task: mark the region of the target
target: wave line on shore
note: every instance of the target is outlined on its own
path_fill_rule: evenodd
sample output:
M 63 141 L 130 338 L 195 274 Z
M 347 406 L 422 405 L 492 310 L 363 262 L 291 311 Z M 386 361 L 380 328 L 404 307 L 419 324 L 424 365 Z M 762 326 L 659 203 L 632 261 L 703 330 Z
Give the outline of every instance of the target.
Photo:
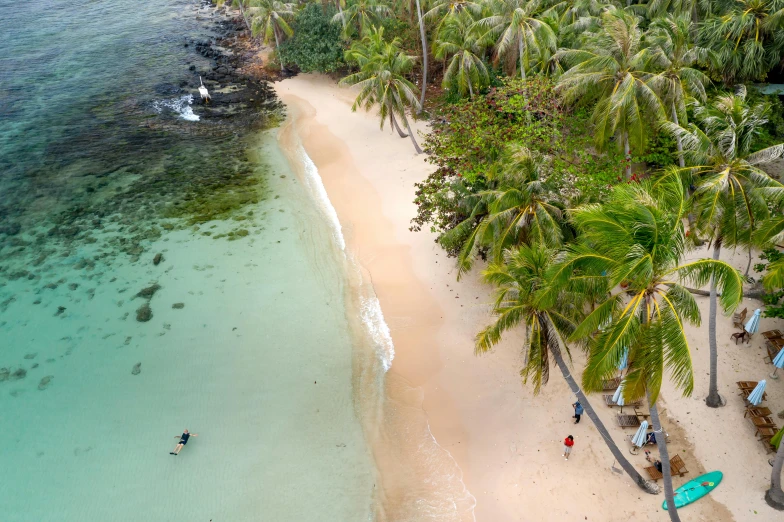
M 320 175 L 317 167 L 305 150 L 302 144 L 298 144 L 298 154 L 302 163 L 305 176 L 305 180 L 309 188 L 316 199 L 317 203 L 328 219 L 334 238 L 341 250 L 345 252 L 346 246 L 345 239 L 342 232 L 342 226 L 338 218 L 337 213 L 329 198 Z

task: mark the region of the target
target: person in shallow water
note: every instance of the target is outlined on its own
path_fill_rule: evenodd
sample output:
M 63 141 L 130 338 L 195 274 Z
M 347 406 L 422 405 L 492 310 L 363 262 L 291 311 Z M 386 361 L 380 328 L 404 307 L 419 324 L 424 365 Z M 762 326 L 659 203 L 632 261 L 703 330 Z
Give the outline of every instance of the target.
M 175 438 L 180 438 L 179 442 L 176 446 L 173 452 L 170 452 L 171 455 L 178 455 L 181 450 L 187 443 L 189 438 L 192 436 L 196 437 L 199 434 L 193 434 L 189 433 L 188 429 L 185 429 L 181 436 L 175 436 Z

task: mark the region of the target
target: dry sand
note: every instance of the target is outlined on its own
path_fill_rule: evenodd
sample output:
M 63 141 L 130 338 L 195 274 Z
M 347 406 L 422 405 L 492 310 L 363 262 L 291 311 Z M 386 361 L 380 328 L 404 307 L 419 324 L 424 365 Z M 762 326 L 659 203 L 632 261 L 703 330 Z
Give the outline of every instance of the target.
M 288 132 L 295 132 L 318 169 L 346 236 L 348 252 L 358 259 L 377 294 L 395 344 L 396 356 L 387 378 L 389 394 L 405 392 L 417 396 L 406 405 L 417 410 L 422 396 L 422 416 L 397 417 L 398 423 L 417 418 L 429 426 L 443 453 L 439 471 L 453 473 L 445 457 L 453 456 L 468 491 L 476 498 L 476 521 L 577 521 L 669 520 L 660 506 L 664 495 L 646 495 L 620 472 L 605 444 L 587 417 L 576 427 L 571 419 L 573 398 L 556 367 L 550 381 L 538 397 L 520 383 L 520 338 L 510 337 L 491 354 L 481 357 L 473 356 L 473 335 L 489 321 L 490 289 L 479 282 L 477 270 L 457 284 L 454 263 L 438 248 L 429 232 L 409 232 L 410 220 L 415 214 L 414 183 L 425 178 L 432 169 L 423 155 L 415 155 L 410 139 L 400 139 L 391 129 L 380 130 L 376 114 L 350 111 L 354 92 L 322 76 L 303 75 L 277 83 L 275 87 L 289 109 Z M 764 379 L 773 369 L 761 361 L 766 352 L 760 334 L 750 344 L 736 346 L 730 341 L 731 319 L 719 316 L 720 388 L 728 406 L 714 410 L 703 405 L 708 383 L 707 298 L 698 298 L 703 315 L 703 327 L 689 329 L 695 372 L 695 390 L 692 398 L 684 398 L 666 383 L 659 406 L 670 438 L 670 453 L 682 455 L 690 474 L 673 478 L 676 487 L 706 471 L 718 469 L 725 473 L 724 483 L 708 497 L 682 510 L 682 519 L 691 521 L 770 520 L 780 516 L 763 501 L 772 469 L 749 421 L 743 418 L 743 404 L 735 389 L 735 381 Z M 431 520 L 395 512 L 394 503 L 412 500 L 400 478 L 383 477 L 388 520 Z M 628 454 L 630 431 L 614 425 L 615 410 L 605 407 L 600 395 L 590 399 L 618 445 Z M 767 405 L 775 412 L 784 408 L 784 382 L 769 380 Z M 407 465 L 408 484 L 426 484 L 431 468 L 425 460 L 421 466 Z M 471 497 L 454 494 L 462 503 L 457 514 L 437 520 L 471 520 Z M 562 459 L 562 440 L 570 433 L 577 440 L 571 460 Z M 747 254 L 728 251 L 721 257 L 745 269 Z M 406 455 L 380 457 L 382 474 L 390 465 L 389 460 L 411 458 Z M 574 352 L 574 373 L 579 376 L 584 357 Z M 643 456 L 628 456 L 641 472 L 646 463 Z M 784 324 L 763 318 L 761 331 Z M 762 304 L 746 299 L 742 305 L 751 312 Z M 709 253 L 702 249 L 692 257 L 707 257 Z M 394 435 L 405 433 L 405 426 L 397 426 Z M 426 133 L 426 126 L 420 123 L 417 131 Z

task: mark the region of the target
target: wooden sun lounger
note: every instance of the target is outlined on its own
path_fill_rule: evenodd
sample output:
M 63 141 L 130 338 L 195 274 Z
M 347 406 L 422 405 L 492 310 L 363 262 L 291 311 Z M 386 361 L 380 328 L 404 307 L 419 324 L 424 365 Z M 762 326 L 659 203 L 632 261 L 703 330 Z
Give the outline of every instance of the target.
M 670 466 L 671 476 L 682 476 L 689 472 L 686 468 L 685 464 L 679 456 L 680 455 L 676 455 L 670 459 Z M 654 466 L 644 468 L 652 480 L 657 481 L 663 477 L 662 473 Z
M 776 453 L 777 449 L 770 441 L 770 439 L 762 439 L 761 442 L 765 449 L 767 453 Z
M 771 418 L 762 416 L 764 417 L 748 417 L 754 426 L 758 428 L 761 427 L 769 427 L 778 430 L 777 426 L 775 424 Z
M 620 378 L 612 378 L 614 379 L 605 380 L 603 384 L 603 391 L 613 391 L 617 389 L 620 384 L 621 380 Z
M 772 415 L 772 413 L 770 409 L 766 407 L 753 406 L 749 406 L 744 413 L 744 417 L 748 416 L 755 417 L 768 417 Z
M 778 353 L 778 350 L 777 350 L 770 344 L 766 342 L 766 346 L 767 354 L 763 359 L 764 362 L 772 364 L 774 359 Z
M 603 396 L 605 404 L 610 407 L 614 407 L 618 406 L 613 400 L 613 395 L 605 394 Z M 629 407 L 636 408 L 641 406 L 643 400 L 639 400 L 632 403 L 624 404 L 623 407 Z
M 757 386 L 758 382 L 759 381 L 739 381 L 735 384 L 737 384 L 738 388 L 742 390 L 747 389 L 751 390 L 755 388 Z
M 623 428 L 636 428 L 641 425 L 641 421 L 636 415 L 632 415 L 618 414 L 616 417 L 619 426 Z
M 774 430 L 773 428 L 767 427 L 757 427 L 755 435 L 759 435 L 760 439 L 761 440 L 770 442 L 771 438 L 776 434 L 778 430 Z
M 775 339 L 770 339 L 766 340 L 766 346 L 770 347 L 773 350 L 777 351 L 784 347 L 784 338 L 773 338 Z
M 751 389 L 741 389 L 740 394 L 744 400 L 747 399 L 753 390 L 753 388 L 749 388 Z M 763 391 L 762 400 L 767 400 L 767 393 Z
M 767 331 L 760 334 L 768 340 L 770 340 L 784 337 L 781 331 L 777 329 L 773 330 Z

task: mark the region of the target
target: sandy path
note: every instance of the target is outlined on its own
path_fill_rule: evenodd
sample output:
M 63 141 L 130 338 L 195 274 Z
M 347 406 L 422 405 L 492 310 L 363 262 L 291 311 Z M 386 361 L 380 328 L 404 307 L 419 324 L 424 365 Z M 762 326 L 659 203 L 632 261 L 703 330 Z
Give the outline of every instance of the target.
M 473 336 L 489 319 L 490 290 L 478 282 L 476 271 L 457 284 L 453 264 L 434 243 L 431 233 L 409 233 L 410 220 L 415 214 L 414 185 L 433 168 L 415 153 L 409 139 L 400 139 L 389 129 L 380 132 L 375 114 L 351 113 L 352 92 L 321 76 L 303 75 L 275 84 L 279 94 L 291 110 L 302 143 L 319 170 L 346 236 L 348 247 L 369 274 L 391 331 L 397 354 L 388 377 L 391 382 L 404 381 L 422 390 L 429 425 L 439 444 L 451 453 L 462 471 L 466 486 L 476 499 L 475 517 L 480 521 L 593 520 L 597 521 L 668 520 L 660 506 L 664 496 L 645 495 L 624 475 L 612 472 L 613 458 L 587 417 L 574 427 L 570 405 L 574 400 L 555 366 L 549 383 L 538 397 L 520 383 L 519 339 L 510 338 L 493 353 L 477 359 L 473 354 Z M 707 499 L 688 507 L 687 520 L 758 520 L 761 515 L 775 516 L 762 499 L 770 471 L 761 445 L 754 440 L 753 429 L 743 417 L 741 400 L 734 392 L 734 381 L 763 378 L 772 369 L 762 363 L 759 334 L 749 346 L 730 347 L 731 320 L 720 317 L 720 384 L 729 406 L 711 411 L 702 403 L 707 387 L 707 298 L 700 299 L 705 325 L 691 331 L 696 382 L 694 397 L 685 399 L 665 385 L 661 407 L 672 418 L 666 427 L 671 436 L 670 453 L 682 455 L 691 474 L 674 480 L 676 487 L 706 470 L 722 469 L 726 482 Z M 623 451 L 629 448 L 625 436 L 633 433 L 613 426 L 615 411 L 603 406 L 600 395 L 591 401 Z M 770 409 L 784 408 L 784 385 L 776 381 L 768 387 Z M 569 433 L 576 437 L 574 456 L 566 463 L 561 456 L 563 438 Z M 582 354 L 574 353 L 575 375 L 582 366 Z M 644 457 L 630 455 L 631 461 L 642 471 Z M 738 253 L 737 265 L 745 269 L 745 254 Z M 759 305 L 747 302 L 750 312 Z M 763 329 L 773 324 L 765 319 Z

